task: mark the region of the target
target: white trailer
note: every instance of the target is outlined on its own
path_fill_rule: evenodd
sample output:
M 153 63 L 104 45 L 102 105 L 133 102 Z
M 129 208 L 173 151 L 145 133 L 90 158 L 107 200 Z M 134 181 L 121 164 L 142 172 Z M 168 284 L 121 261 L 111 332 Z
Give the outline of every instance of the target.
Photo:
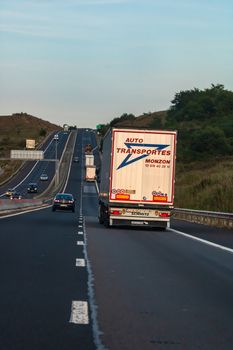
M 94 166 L 94 155 L 92 154 L 86 154 L 85 157 L 85 166 Z
M 96 166 L 92 165 L 94 166 L 86 166 L 85 171 L 86 169 L 85 174 L 85 180 L 91 182 L 95 181 L 96 179 Z
M 148 226 L 159 227 L 164 229 L 169 226 L 171 210 L 174 204 L 174 187 L 175 165 L 176 143 L 176 131 L 145 130 L 123 129 L 111 129 L 104 138 L 103 143 L 103 150 L 101 176 L 99 199 L 99 222 L 107 225 L 123 225 Z

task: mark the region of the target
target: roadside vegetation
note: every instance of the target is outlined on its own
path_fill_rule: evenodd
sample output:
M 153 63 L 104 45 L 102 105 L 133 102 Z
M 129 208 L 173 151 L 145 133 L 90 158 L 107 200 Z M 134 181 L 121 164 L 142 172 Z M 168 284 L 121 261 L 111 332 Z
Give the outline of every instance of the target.
M 223 85 L 218 84 L 204 90 L 194 89 L 185 91 L 181 91 L 176 94 L 171 102 L 171 106 L 168 111 L 154 112 L 144 113 L 142 116 L 136 117 L 134 115 L 125 113 L 120 118 L 115 118 L 108 124 L 101 127 L 99 133 L 103 136 L 109 127 L 136 127 L 142 129 L 154 129 L 177 130 L 178 134 L 177 147 L 177 165 L 176 170 L 175 207 L 215 211 L 233 212 L 233 92 L 225 89 Z

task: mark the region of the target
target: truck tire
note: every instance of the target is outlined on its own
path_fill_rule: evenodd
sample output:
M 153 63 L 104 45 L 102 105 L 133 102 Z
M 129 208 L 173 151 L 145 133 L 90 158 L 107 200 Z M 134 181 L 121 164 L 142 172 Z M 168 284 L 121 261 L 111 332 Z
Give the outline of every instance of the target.
M 107 214 L 104 219 L 104 226 L 108 228 L 109 226 L 109 218 Z
M 109 218 L 108 214 L 105 214 L 104 217 L 104 222 L 103 222 L 105 227 L 108 228 L 109 226 Z
M 99 216 L 98 219 L 99 223 L 102 224 L 104 223 L 103 217 L 101 216 Z
M 102 205 L 99 206 L 99 210 L 98 219 L 100 224 L 103 224 L 104 222 L 103 213 L 103 209 Z

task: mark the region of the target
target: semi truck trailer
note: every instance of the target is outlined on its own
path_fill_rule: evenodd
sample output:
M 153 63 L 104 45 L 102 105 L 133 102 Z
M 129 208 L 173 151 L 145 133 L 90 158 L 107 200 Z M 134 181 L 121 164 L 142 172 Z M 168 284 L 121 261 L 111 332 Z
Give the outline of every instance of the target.
M 85 180 L 90 182 L 94 182 L 96 179 L 96 166 L 94 165 L 90 165 L 89 167 L 89 165 L 85 167 Z
M 170 221 L 171 211 L 174 205 L 175 162 L 176 156 L 176 141 L 177 135 L 176 131 L 147 130 L 125 129 L 119 129 L 113 128 L 108 131 L 103 140 L 102 159 L 102 164 L 100 178 L 99 203 L 99 222 L 107 227 L 112 226 L 124 225 L 154 227 L 165 229 L 170 226 Z

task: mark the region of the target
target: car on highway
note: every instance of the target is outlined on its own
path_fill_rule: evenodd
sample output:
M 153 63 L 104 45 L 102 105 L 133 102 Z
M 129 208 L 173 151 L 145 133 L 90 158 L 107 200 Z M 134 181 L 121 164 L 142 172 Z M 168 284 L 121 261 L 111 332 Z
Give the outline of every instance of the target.
M 22 197 L 21 193 L 17 192 L 18 191 L 13 191 L 13 192 L 10 197 L 11 200 L 16 199 L 20 199 L 18 200 L 22 199 Z
M 28 185 L 27 192 L 30 193 L 37 193 L 38 191 L 38 187 L 37 183 L 29 183 Z
M 40 177 L 40 180 L 43 181 L 47 181 L 48 179 L 48 175 L 46 173 L 42 173 Z
M 8 197 L 10 197 L 15 191 L 16 190 L 10 188 L 6 191 L 5 195 Z
M 78 163 L 79 161 L 79 157 L 74 157 L 73 160 L 74 162 Z
M 75 200 L 72 194 L 68 193 L 57 193 L 54 199 L 53 200 L 52 211 L 61 210 L 70 210 L 73 212 L 75 212 Z

